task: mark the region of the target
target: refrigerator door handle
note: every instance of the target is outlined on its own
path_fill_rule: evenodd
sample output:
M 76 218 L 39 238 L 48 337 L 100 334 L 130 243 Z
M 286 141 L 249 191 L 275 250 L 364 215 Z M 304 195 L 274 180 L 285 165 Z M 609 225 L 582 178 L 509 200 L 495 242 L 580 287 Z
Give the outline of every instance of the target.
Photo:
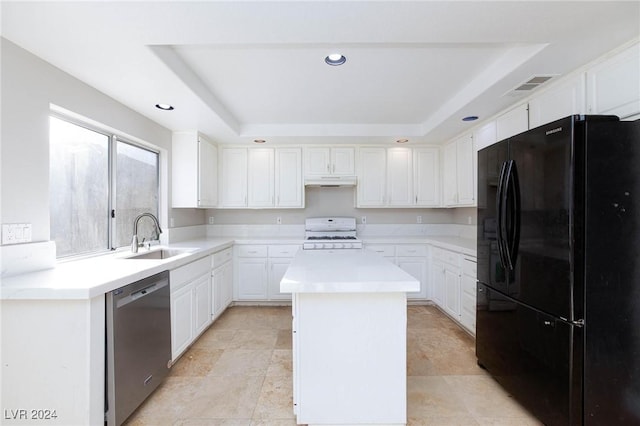
M 508 241 L 507 252 L 507 259 L 511 270 L 515 269 L 518 253 L 520 235 L 521 207 L 520 188 L 517 170 L 517 166 L 514 160 L 511 160 L 507 171 L 506 186 L 507 184 L 506 197 L 508 204 L 510 215 L 510 227 L 507 236 Z
M 505 186 L 506 170 L 508 162 L 504 161 L 501 166 L 498 183 L 496 200 L 497 206 L 496 204 L 497 219 L 496 234 L 498 250 L 501 265 L 506 271 L 507 267 L 505 256 L 506 246 L 504 242 L 505 234 L 504 222 L 505 218 L 503 212 L 505 201 Z

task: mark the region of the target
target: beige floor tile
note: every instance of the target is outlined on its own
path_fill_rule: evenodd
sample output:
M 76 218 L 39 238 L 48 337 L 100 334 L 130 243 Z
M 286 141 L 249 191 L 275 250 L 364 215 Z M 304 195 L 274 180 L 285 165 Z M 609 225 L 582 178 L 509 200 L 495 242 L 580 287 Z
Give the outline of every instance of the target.
M 471 416 L 462 416 L 458 417 L 441 417 L 419 418 L 409 418 L 406 426 L 477 426 L 478 424 L 476 420 Z
M 268 420 L 261 419 L 251 420 L 250 426 L 297 426 L 295 419 L 266 419 Z
M 180 419 L 185 420 L 189 418 L 210 419 L 246 419 L 252 416 L 258 400 L 264 379 L 263 376 L 254 377 L 240 376 L 211 376 L 204 378 L 197 395 L 192 400 L 185 402 Z
M 476 420 L 480 426 L 545 426 L 536 419 L 531 417 L 523 417 L 517 418 L 477 418 Z
M 132 415 L 126 425 L 171 425 L 179 418 L 186 404 L 191 400 L 201 394 L 200 389 L 203 383 L 203 378 L 197 377 L 168 377 L 164 381 L 156 390 Z
M 223 349 L 212 349 L 193 347 L 182 355 L 176 363 L 172 367 L 170 373 L 171 376 L 207 376 L 223 352 Z
M 294 419 L 293 409 L 292 382 L 291 377 L 283 376 L 267 376 L 264 380 L 256 408 L 253 415 L 253 420 L 288 419 Z
M 229 348 L 237 330 L 233 329 L 228 329 L 217 327 L 215 322 L 194 344 L 193 346 L 198 348 L 219 349 L 227 349 Z
M 278 330 L 268 329 L 257 329 L 259 330 L 251 329 L 241 329 L 236 331 L 232 339 L 229 343 L 228 349 L 271 349 L 275 348 L 278 337 Z
M 407 394 L 408 418 L 420 419 L 431 418 L 470 417 L 471 413 L 466 408 L 453 388 L 445 381 L 443 377 L 435 376 L 416 376 L 407 378 Z
M 291 350 L 274 350 L 272 356 L 266 375 L 269 376 L 292 376 L 292 354 Z
M 182 419 L 177 421 L 173 426 L 251 426 L 251 419 L 222 419 L 200 418 L 189 418 L 187 419 Z
M 292 350 L 292 332 L 289 328 L 288 330 L 278 330 L 278 335 L 277 340 L 275 346 L 276 349 L 285 349 Z
M 456 392 L 459 398 L 473 415 L 477 418 L 531 418 L 531 415 L 514 400 L 495 380 L 485 373 L 484 375 L 464 376 L 445 376 L 444 379 Z
M 271 362 L 272 354 L 273 350 L 228 349 L 223 352 L 208 374 L 212 376 L 264 376 L 266 373 Z

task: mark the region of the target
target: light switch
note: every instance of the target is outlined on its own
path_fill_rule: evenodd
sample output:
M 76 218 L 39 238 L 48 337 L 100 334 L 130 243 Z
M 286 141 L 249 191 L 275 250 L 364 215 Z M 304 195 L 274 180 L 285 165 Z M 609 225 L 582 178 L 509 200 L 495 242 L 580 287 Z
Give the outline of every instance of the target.
M 2 245 L 24 243 L 31 242 L 32 228 L 32 224 L 28 223 L 21 223 L 17 224 L 2 224 Z

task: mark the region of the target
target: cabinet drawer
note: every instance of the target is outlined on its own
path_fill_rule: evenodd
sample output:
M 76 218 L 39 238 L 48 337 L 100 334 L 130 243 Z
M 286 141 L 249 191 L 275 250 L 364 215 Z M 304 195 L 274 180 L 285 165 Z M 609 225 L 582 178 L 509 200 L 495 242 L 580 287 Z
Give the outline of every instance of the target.
M 427 249 L 426 245 L 418 244 L 409 244 L 405 245 L 396 245 L 396 255 L 400 257 L 422 257 L 427 255 Z
M 369 250 L 377 253 L 384 257 L 395 257 L 395 246 L 391 245 L 383 244 L 368 244 L 364 247 Z
M 269 245 L 268 248 L 268 257 L 283 258 L 294 257 L 296 252 L 299 250 L 300 246 L 298 245 Z
M 460 254 L 436 247 L 433 247 L 433 255 L 434 259 L 438 260 L 445 263 L 458 267 L 460 266 Z
M 264 245 L 237 245 L 237 253 L 238 257 L 267 257 L 268 250 L 268 246 Z
M 202 275 L 210 273 L 212 259 L 208 256 L 170 271 L 170 285 L 171 291 L 175 291 L 187 283 Z
M 474 299 L 474 306 L 475 308 L 476 288 L 476 283 L 474 280 L 464 279 L 462 281 L 462 293 L 468 295 Z
M 462 263 L 462 273 L 470 276 L 476 278 L 477 270 L 477 262 L 472 258 L 465 256 L 463 256 Z
M 212 257 L 212 268 L 215 268 L 231 260 L 233 256 L 233 251 L 231 247 L 222 250 L 214 253 Z

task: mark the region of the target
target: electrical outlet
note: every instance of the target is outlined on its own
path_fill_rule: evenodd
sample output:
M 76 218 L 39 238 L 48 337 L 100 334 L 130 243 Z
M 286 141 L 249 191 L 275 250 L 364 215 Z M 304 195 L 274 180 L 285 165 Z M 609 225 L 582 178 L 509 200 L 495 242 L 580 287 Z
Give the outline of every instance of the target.
M 214 216 L 210 216 L 209 219 L 209 224 L 214 224 Z
M 422 216 L 420 215 L 419 214 L 416 218 L 417 225 L 418 224 L 422 224 Z
M 276 219 L 276 223 L 279 225 L 282 224 L 282 219 L 279 215 Z
M 362 224 L 366 224 L 367 223 L 367 219 L 366 216 L 362 216 L 361 218 L 361 222 Z
M 32 229 L 32 225 L 29 223 L 19 223 L 17 224 L 2 224 L 2 244 L 11 244 L 26 243 L 31 242 Z

